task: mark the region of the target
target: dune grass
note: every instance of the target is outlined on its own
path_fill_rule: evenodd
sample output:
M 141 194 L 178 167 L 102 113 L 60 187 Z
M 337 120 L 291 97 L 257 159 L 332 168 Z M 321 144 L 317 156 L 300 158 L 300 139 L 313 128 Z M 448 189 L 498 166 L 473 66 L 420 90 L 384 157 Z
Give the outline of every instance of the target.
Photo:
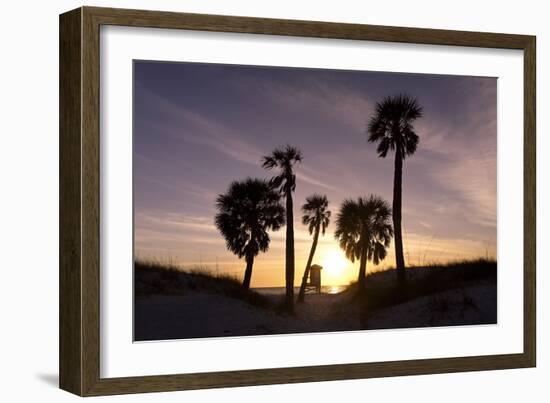
M 396 269 L 391 269 L 374 272 L 367 275 L 365 292 L 361 297 L 356 294 L 356 283 L 352 283 L 345 292 L 350 294 L 352 303 L 361 303 L 365 312 L 371 313 L 377 310 L 392 306 L 425 296 L 431 296 L 445 291 L 464 288 L 472 285 L 485 283 L 496 285 L 497 273 L 497 262 L 489 259 L 477 259 L 451 262 L 446 264 L 431 264 L 423 266 L 413 266 L 406 269 L 407 280 L 405 285 L 402 289 L 398 286 Z
M 362 314 L 367 316 L 381 309 L 393 306 L 426 296 L 433 298 L 434 309 L 446 310 L 446 302 L 437 295 L 448 290 L 459 290 L 477 284 L 488 284 L 496 286 L 497 272 L 497 261 L 486 259 L 457 261 L 444 264 L 432 264 L 421 266 L 411 266 L 406 269 L 407 280 L 405 287 L 399 289 L 396 272 L 394 268 L 369 273 L 366 278 L 366 289 L 364 295 L 358 296 L 356 283 L 350 284 L 342 294 L 344 298 L 340 299 L 344 305 L 349 303 L 360 305 Z M 165 295 L 184 295 L 196 292 L 215 293 L 241 300 L 253 306 L 270 309 L 276 312 L 281 312 L 281 301 L 275 301 L 253 290 L 243 288 L 240 279 L 224 274 L 214 274 L 205 267 L 182 268 L 172 263 L 138 260 L 135 264 L 135 295 L 139 297 L 156 294 Z M 464 304 L 472 303 L 465 298 Z
M 134 287 L 136 296 L 145 296 L 154 294 L 169 295 L 184 295 L 195 292 L 202 292 L 222 294 L 229 297 L 241 300 L 253 306 L 265 308 L 271 308 L 271 301 L 266 297 L 253 290 L 243 288 L 239 279 L 225 274 L 214 274 L 205 267 L 196 267 L 185 269 L 171 263 L 153 261 L 137 260 L 134 265 Z

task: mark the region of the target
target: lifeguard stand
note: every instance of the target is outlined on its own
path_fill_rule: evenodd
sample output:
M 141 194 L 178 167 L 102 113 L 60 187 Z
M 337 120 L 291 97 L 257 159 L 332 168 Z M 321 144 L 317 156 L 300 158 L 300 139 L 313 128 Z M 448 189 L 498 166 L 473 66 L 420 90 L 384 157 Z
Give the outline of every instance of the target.
M 308 283 L 306 285 L 306 292 L 310 291 L 318 293 L 322 292 L 321 291 L 321 274 L 322 266 L 315 264 L 314 264 L 310 266 L 309 279 Z

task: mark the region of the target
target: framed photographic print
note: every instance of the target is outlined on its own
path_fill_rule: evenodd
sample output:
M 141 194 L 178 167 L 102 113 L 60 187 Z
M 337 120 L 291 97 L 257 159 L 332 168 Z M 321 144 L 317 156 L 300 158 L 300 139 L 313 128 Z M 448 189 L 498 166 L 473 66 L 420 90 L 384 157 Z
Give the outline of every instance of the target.
M 83 396 L 530 367 L 536 363 L 535 342 L 535 36 L 82 7 L 60 16 L 60 387 Z

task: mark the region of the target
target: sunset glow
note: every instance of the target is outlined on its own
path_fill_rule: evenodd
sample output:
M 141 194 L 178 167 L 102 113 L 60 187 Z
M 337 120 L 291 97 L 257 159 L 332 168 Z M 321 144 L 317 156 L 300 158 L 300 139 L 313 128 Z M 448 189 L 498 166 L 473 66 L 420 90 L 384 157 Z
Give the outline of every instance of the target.
M 342 274 L 343 270 L 348 266 L 348 262 L 343 252 L 337 249 L 329 249 L 322 258 L 322 266 L 326 273 L 333 277 L 336 277 Z
M 404 161 L 402 226 L 404 259 L 408 266 L 480 257 L 496 258 L 496 79 L 492 78 L 263 67 L 141 61 L 134 64 L 134 189 L 135 253 L 138 258 L 175 262 L 185 268 L 193 268 L 243 278 L 246 262 L 227 250 L 226 243 L 214 223 L 216 197 L 226 191 L 231 182 L 249 177 L 269 180 L 274 173 L 261 168 L 261 158 L 276 147 L 289 143 L 301 149 L 305 158 L 296 167 L 296 189 L 294 195 L 295 284 L 299 286 L 314 238 L 302 222 L 301 206 L 312 193 L 327 195 L 332 215 L 325 234 L 320 235 L 313 263 L 323 266 L 322 285 L 343 285 L 357 279 L 358 263 L 347 260 L 334 237 L 335 219 L 343 200 L 373 193 L 392 203 L 394 157 L 378 158 L 375 145 L 367 143 L 366 124 L 373 112 L 375 103 L 386 95 L 401 91 L 414 94 L 424 108 L 425 116 L 414 124 L 420 140 L 416 153 Z M 269 249 L 255 257 L 251 287 L 284 286 L 285 276 L 285 227 L 269 234 Z M 379 266 L 367 262 L 367 272 L 396 266 L 393 241 Z

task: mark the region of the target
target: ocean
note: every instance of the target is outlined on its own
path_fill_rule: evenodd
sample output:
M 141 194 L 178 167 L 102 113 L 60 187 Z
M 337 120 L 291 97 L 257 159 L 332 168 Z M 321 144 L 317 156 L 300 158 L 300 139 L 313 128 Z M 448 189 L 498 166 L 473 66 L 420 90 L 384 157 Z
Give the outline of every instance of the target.
M 285 295 L 285 287 L 260 287 L 258 288 L 253 288 L 253 290 L 262 294 L 267 295 Z M 327 285 L 325 286 L 321 286 L 321 293 L 330 294 L 336 294 L 341 292 L 345 290 L 346 286 L 340 285 L 342 286 L 331 286 Z M 299 290 L 299 286 L 294 288 L 294 294 L 298 294 Z

